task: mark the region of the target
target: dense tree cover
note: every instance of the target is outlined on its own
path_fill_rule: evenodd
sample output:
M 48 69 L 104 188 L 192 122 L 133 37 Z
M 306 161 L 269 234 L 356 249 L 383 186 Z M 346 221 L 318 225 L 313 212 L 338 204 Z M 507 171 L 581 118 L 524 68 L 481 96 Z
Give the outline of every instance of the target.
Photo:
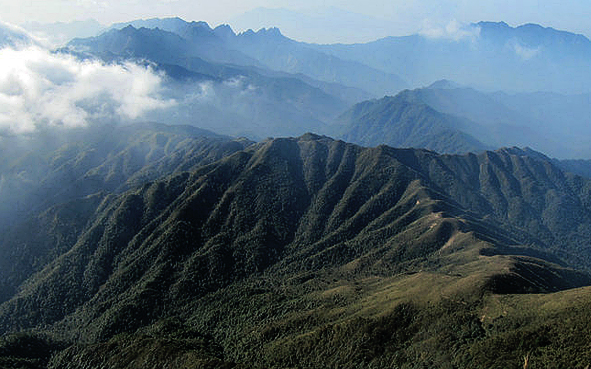
M 309 134 L 293 139 L 272 139 L 250 146 L 210 164 L 179 169 L 176 150 L 156 161 L 163 172 L 169 167 L 169 174 L 137 186 L 79 200 L 88 207 L 81 216 L 75 203 L 66 202 L 33 219 L 48 226 L 39 268 L 0 307 L 0 326 L 6 335 L 26 331 L 33 343 L 46 347 L 43 358 L 27 356 L 26 350 L 4 355 L 6 363 L 21 362 L 44 367 L 136 367 L 150 364 L 184 368 L 225 366 L 284 367 L 389 367 L 396 368 L 521 366 L 527 356 L 531 367 L 555 367 L 554 362 L 585 364 L 586 355 L 574 356 L 588 345 L 582 338 L 590 319 L 582 307 L 591 297 L 587 288 L 544 295 L 518 295 L 522 293 L 548 293 L 589 284 L 590 278 L 583 266 L 591 256 L 584 246 L 589 222 L 588 180 L 565 173 L 550 162 L 514 149 L 457 156 L 416 149 L 366 148 Z M 10 240 L 18 243 L 29 240 L 24 228 Z M 16 347 L 26 347 L 26 340 L 16 340 Z M 571 340 L 576 349 L 561 350 Z M 183 162 L 196 163 L 188 153 Z
M 69 250 L 81 235 L 90 218 L 99 210 L 103 201 L 109 201 L 111 193 L 119 193 L 170 173 L 185 171 L 217 160 L 222 157 L 240 150 L 252 143 L 247 140 L 234 140 L 193 127 L 160 125 L 147 123 L 142 125 L 117 127 L 109 125 L 70 132 L 45 137 L 41 134 L 23 142 L 17 140 L 0 142 L 0 147 L 8 152 L 7 156 L 12 159 L 0 167 L 2 182 L 0 186 L 0 293 L 0 301 L 4 301 L 16 292 L 18 285 L 50 262 Z
M 477 124 L 465 118 L 441 113 L 425 103 L 413 97 L 413 91 L 404 91 L 393 97 L 388 96 L 378 100 L 365 101 L 357 104 L 340 116 L 337 120 L 341 128 L 340 136 L 346 141 L 367 146 L 375 146 L 384 144 L 395 147 L 407 147 L 424 148 L 442 153 L 459 154 L 470 152 L 482 152 L 488 147 L 476 138 L 467 133 L 472 131 Z

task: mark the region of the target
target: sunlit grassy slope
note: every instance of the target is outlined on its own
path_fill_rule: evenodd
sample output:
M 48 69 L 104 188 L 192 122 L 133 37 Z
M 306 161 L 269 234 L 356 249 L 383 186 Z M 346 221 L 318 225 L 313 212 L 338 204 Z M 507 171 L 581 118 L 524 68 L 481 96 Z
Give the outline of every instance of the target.
M 72 347 L 52 359 L 52 367 L 75 368 L 81 362 L 101 364 L 108 363 L 109 367 L 139 368 L 148 363 L 159 365 L 166 363 L 174 368 L 234 367 L 300 368 L 304 367 L 381 368 L 522 368 L 526 357 L 530 368 L 586 367 L 591 360 L 588 339 L 591 317 L 587 307 L 591 301 L 591 289 L 583 288 L 542 295 L 502 295 L 483 293 L 477 279 L 423 272 L 412 275 L 389 278 L 368 278 L 355 281 L 337 280 L 311 285 L 264 287 L 264 281 L 255 281 L 219 291 L 182 318 L 159 322 L 151 328 L 117 336 L 107 343 Z M 199 332 L 212 329 L 212 336 L 205 337 Z

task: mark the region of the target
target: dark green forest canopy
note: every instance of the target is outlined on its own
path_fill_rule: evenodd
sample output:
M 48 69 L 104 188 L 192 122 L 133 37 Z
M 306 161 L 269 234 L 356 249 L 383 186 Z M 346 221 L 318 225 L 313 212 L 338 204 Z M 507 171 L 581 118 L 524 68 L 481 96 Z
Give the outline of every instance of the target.
M 132 136 L 151 144 L 99 145 L 110 150 L 106 161 L 82 168 L 78 181 L 80 192 L 69 192 L 70 197 L 55 197 L 2 237 L 1 250 L 22 250 L 10 255 L 12 265 L 23 265 L 32 253 L 36 262 L 24 269 L 8 268 L 0 314 L 2 366 L 72 368 L 81 363 L 92 366 L 137 367 L 167 362 L 174 367 L 417 367 L 502 367 L 523 365 L 524 355 L 537 367 L 553 367 L 589 361 L 583 334 L 591 321 L 584 306 L 591 299 L 588 288 L 571 289 L 589 284 L 589 195 L 590 181 L 562 171 L 550 161 L 512 148 L 467 155 L 441 155 L 431 151 L 387 147 L 366 148 L 315 135 L 267 140 L 256 144 L 219 137 L 192 136 L 158 127 L 149 132 L 137 127 Z M 58 150 L 63 163 L 85 156 L 85 148 Z M 88 172 L 98 179 L 88 186 Z M 28 347 L 43 347 L 34 356 Z M 31 226 L 42 230 L 32 235 Z

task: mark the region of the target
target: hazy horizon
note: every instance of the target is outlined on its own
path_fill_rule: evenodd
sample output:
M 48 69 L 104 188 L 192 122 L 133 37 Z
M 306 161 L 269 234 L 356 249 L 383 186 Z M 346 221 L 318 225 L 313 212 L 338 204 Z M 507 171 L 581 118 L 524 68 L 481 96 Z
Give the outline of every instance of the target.
M 296 4 L 286 1 L 257 0 L 246 3 L 230 0 L 195 4 L 186 0 L 150 0 L 146 2 L 133 1 L 115 2 L 111 0 L 78 0 L 75 6 L 63 0 L 38 1 L 34 0 L 18 5 L 1 0 L 3 11 L 0 20 L 9 23 L 22 25 L 32 22 L 47 24 L 58 22 L 66 23 L 94 19 L 106 26 L 117 23 L 139 19 L 179 17 L 187 21 L 204 21 L 214 27 L 221 24 L 230 24 L 235 31 L 277 26 L 288 37 L 301 41 L 323 43 L 350 43 L 370 41 L 387 36 L 402 36 L 439 29 L 444 29 L 451 24 L 466 24 L 482 21 L 503 21 L 512 26 L 534 23 L 587 36 L 591 35 L 591 26 L 587 21 L 591 15 L 591 5 L 582 1 L 554 2 L 529 0 L 517 3 L 491 0 L 475 3 L 459 0 L 410 2 L 396 1 L 390 2 L 371 0 L 360 4 L 356 2 L 330 0 L 321 2 L 301 1 Z

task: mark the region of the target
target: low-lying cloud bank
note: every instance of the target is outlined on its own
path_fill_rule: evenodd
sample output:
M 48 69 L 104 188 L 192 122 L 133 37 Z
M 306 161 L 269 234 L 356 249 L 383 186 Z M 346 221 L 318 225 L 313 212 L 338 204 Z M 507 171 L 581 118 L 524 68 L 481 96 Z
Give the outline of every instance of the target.
M 115 122 L 142 118 L 147 112 L 172 106 L 176 102 L 162 97 L 163 85 L 163 77 L 148 66 L 138 65 L 130 62 L 122 64 L 105 64 L 97 60 L 82 61 L 68 54 L 55 53 L 36 45 L 31 45 L 21 48 L 11 46 L 0 49 L 0 133 L 18 134 L 32 132 L 43 127 L 81 127 L 97 122 Z

